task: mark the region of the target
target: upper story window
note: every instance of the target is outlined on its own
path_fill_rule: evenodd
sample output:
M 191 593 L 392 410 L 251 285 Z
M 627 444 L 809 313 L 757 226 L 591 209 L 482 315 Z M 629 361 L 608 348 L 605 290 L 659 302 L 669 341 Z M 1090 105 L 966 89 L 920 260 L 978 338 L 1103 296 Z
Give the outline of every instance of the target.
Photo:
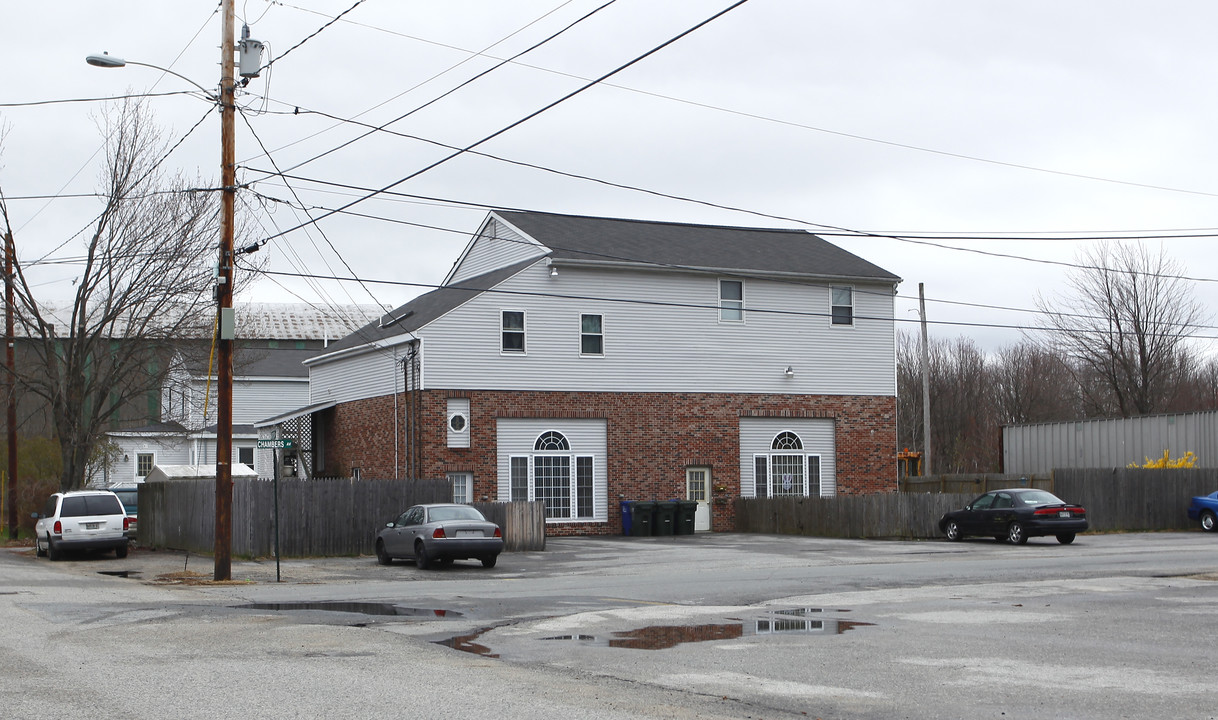
M 580 345 L 580 355 L 604 355 L 604 342 L 602 318 L 601 314 L 581 314 Z
M 501 351 L 505 353 L 525 353 L 525 311 L 508 311 L 501 312 Z
M 744 314 L 743 281 L 720 279 L 719 284 L 719 305 L 721 322 L 743 322 Z
M 837 326 L 848 326 L 853 325 L 854 316 L 853 299 L 853 289 L 849 286 L 832 286 L 830 290 L 831 300 L 831 324 Z

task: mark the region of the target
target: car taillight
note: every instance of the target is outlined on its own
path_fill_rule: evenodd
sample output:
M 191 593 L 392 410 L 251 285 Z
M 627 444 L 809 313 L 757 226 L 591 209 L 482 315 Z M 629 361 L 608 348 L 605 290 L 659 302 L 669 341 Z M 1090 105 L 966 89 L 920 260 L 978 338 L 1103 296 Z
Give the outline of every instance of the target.
M 132 517 L 124 517 L 123 525 L 124 531 L 128 531 L 132 522 Z
M 1055 508 L 1041 508 L 1034 511 L 1034 515 L 1040 516 L 1041 515 L 1052 515 L 1056 516 L 1063 509 Z
M 62 534 L 62 523 L 57 520 L 53 526 L 53 530 L 54 534 L 58 535 Z
M 502 538 L 502 533 L 500 528 L 496 527 L 493 536 L 498 538 Z
M 443 527 L 439 527 L 434 530 L 432 535 L 433 539 L 442 539 L 447 538 Z

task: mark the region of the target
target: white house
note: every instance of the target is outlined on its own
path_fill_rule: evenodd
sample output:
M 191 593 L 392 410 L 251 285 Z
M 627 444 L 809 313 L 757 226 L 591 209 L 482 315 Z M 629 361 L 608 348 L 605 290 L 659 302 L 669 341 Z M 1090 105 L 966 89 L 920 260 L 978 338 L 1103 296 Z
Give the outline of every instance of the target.
M 310 417 L 307 434 L 296 438 L 316 472 L 361 477 L 449 477 L 457 500 L 543 500 L 551 534 L 594 534 L 620 531 L 619 500 L 696 500 L 700 528 L 732 528 L 732 497 L 828 495 L 896 490 L 896 408 L 894 294 L 900 278 L 806 231 L 712 226 L 497 210 L 488 216 L 440 287 L 392 311 L 309 359 L 309 406 L 289 415 Z

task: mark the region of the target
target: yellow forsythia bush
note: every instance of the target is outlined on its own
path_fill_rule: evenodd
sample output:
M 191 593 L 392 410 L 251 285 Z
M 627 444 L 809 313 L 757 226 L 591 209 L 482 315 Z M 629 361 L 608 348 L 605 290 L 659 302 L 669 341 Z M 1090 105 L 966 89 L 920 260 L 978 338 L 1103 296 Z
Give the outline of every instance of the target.
M 1194 468 L 1199 458 L 1191 451 L 1187 451 L 1183 456 L 1174 459 L 1170 458 L 1170 450 L 1165 450 L 1162 457 L 1151 461 L 1149 457 L 1145 458 L 1145 463 L 1140 465 L 1135 462 L 1129 464 L 1126 468 L 1163 469 Z

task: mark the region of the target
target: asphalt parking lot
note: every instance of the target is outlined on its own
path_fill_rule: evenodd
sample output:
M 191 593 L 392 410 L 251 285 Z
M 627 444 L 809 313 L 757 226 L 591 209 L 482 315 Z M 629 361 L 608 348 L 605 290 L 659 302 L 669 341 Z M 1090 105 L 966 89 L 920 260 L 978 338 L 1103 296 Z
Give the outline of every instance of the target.
M 902 542 L 723 534 L 662 538 L 555 538 L 544 552 L 503 554 L 496 569 L 459 561 L 453 568 L 421 571 L 408 561 L 380 567 L 373 557 L 284 560 L 277 584 L 274 560 L 234 561 L 232 582 L 211 583 L 211 557 L 138 549 L 121 561 L 109 556 L 82 556 L 54 563 L 21 549 L 0 553 L 0 642 L 10 661 L 0 698 L 18 717 L 44 712 L 47 696 L 65 716 L 210 717 L 218 710 L 243 716 L 294 717 L 339 713 L 379 717 L 455 701 L 452 688 L 461 688 L 457 714 L 531 718 L 616 717 L 1028 718 L 1209 717 L 1215 650 L 1201 639 L 1218 632 L 1218 557 L 1213 536 L 1198 532 L 1081 536 L 1072 546 L 1037 539 L 1018 547 L 986 540 Z M 128 671 L 121 685 L 86 673 L 65 688 L 56 670 L 81 666 L 81 658 L 115 656 Z

